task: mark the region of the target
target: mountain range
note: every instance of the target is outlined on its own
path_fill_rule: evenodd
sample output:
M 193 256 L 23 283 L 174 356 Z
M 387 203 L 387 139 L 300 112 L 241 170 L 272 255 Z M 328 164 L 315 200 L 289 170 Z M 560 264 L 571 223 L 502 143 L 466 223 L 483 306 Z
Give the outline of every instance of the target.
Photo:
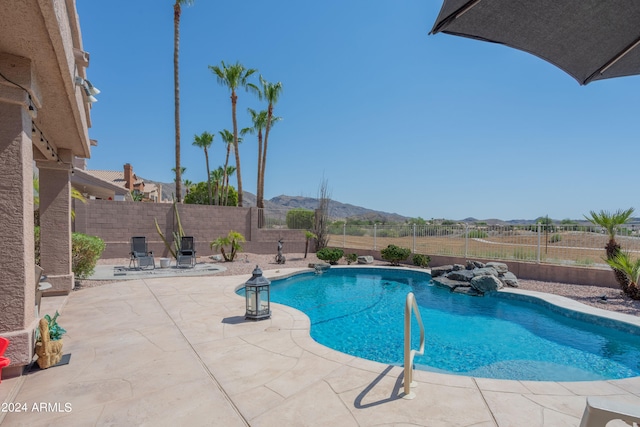
M 393 222 L 405 222 L 411 218 L 400 214 L 374 210 L 341 202 L 335 200 L 331 200 L 329 206 L 329 216 L 331 220 L 341 220 L 348 219 L 374 221 L 386 223 Z M 300 208 L 313 210 L 318 208 L 319 203 L 319 199 L 309 197 L 280 195 L 265 201 L 265 208 L 271 209 L 296 208 Z M 503 220 L 494 218 L 486 219 L 477 219 L 472 217 L 469 217 L 456 221 L 460 222 L 473 223 L 481 222 L 490 225 L 529 225 L 537 223 L 537 219 L 521 219 Z M 170 200 L 175 191 L 175 185 L 172 183 L 160 183 L 145 179 L 145 182 L 153 183 L 162 185 L 162 198 Z M 249 192 L 244 192 L 244 205 L 247 207 L 256 206 L 256 195 Z M 574 221 L 579 224 L 586 225 L 591 224 L 586 220 L 582 218 Z M 640 224 L 640 218 L 630 218 L 629 224 Z M 552 219 L 554 222 L 559 223 L 561 219 Z

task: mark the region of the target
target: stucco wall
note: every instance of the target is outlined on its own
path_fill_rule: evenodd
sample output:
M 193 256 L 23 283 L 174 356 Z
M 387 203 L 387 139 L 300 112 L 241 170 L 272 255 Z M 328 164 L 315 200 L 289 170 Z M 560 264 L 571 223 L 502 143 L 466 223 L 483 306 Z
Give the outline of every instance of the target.
M 106 242 L 106 248 L 102 258 L 117 258 L 128 257 L 130 250 L 130 237 L 135 236 L 146 236 L 149 247 L 156 256 L 169 256 L 168 252 L 156 229 L 154 219 L 157 219 L 159 227 L 169 241 L 173 241 L 172 232 L 177 229 L 174 219 L 173 204 L 132 202 L 118 202 L 102 200 L 89 200 L 86 204 L 75 202 L 76 218 L 74 224 L 74 231 L 100 237 Z M 230 230 L 238 231 L 248 240 L 243 245 L 244 251 L 255 253 L 276 253 L 278 239 L 283 238 L 285 242 L 285 252 L 304 252 L 305 239 L 303 230 L 263 230 L 257 228 L 257 208 L 224 207 L 180 204 L 178 208 L 181 223 L 186 235 L 195 237 L 197 251 L 199 256 L 213 255 L 214 251 L 210 249 L 209 244 L 214 239 L 227 235 Z

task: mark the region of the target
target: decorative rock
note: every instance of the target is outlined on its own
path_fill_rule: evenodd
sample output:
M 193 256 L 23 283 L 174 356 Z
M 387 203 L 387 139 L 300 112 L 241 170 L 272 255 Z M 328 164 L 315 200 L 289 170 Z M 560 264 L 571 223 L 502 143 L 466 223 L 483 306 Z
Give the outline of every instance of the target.
M 453 267 L 452 265 L 443 265 L 445 266 L 433 267 L 431 269 L 431 275 L 432 277 L 436 277 L 444 275 L 452 271 Z
M 452 280 L 446 277 L 438 277 L 432 279 L 434 283 L 443 286 L 450 288 L 452 291 L 459 287 L 469 287 L 469 282 Z
M 481 275 L 473 278 L 470 283 L 473 288 L 482 293 L 493 291 L 503 288 L 503 284 L 498 278 L 494 276 Z
M 472 270 L 474 278 L 475 276 L 488 275 L 497 276 L 499 275 L 495 268 L 491 267 L 486 267 L 482 268 L 477 268 L 473 270 Z
M 496 269 L 498 273 L 503 274 L 508 272 L 508 267 L 505 263 L 495 262 L 490 262 L 485 265 L 485 267 L 492 267 Z
M 317 271 L 325 271 L 330 269 L 331 265 L 326 263 L 311 263 L 308 265 L 310 269 L 311 268 L 315 269 Z
M 506 286 L 513 287 L 518 287 L 518 280 L 516 276 L 512 273 L 511 272 L 507 272 L 502 275 L 498 277 Z
M 474 273 L 475 270 L 468 270 L 464 269 L 464 270 L 453 271 L 447 274 L 446 277 L 453 280 L 460 281 L 464 281 L 468 282 L 473 278 L 475 274 Z
M 357 261 L 358 264 L 372 264 L 374 260 L 373 256 L 358 256 Z
M 452 270 L 454 271 L 465 270 L 465 266 L 464 266 L 460 264 L 454 264 Z
M 485 264 L 481 262 L 468 260 L 466 264 L 466 269 L 468 270 L 472 270 L 476 268 L 484 268 L 485 266 Z
M 477 290 L 470 286 L 460 286 L 453 289 L 453 292 L 463 294 L 470 296 L 482 296 L 482 293 L 478 292 Z

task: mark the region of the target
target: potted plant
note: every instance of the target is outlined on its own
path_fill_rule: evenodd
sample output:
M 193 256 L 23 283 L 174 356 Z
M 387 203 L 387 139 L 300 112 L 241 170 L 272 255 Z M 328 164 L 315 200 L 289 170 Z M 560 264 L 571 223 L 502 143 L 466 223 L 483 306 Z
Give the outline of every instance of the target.
M 62 348 L 63 344 L 62 337 L 67 331 L 57 324 L 57 319 L 60 314 L 56 311 L 54 318 L 46 314 L 39 322 L 39 332 L 37 335 L 37 339 L 35 351 L 38 356 L 37 362 L 40 369 L 46 369 L 58 363 L 62 356 Z

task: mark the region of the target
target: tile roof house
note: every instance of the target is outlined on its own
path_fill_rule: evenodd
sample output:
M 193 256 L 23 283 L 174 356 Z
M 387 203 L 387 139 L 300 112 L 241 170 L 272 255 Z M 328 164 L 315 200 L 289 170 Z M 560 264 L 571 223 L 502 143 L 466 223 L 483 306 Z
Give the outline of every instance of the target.
M 130 163 L 124 164 L 124 171 L 94 170 L 86 170 L 84 159 L 76 159 L 74 173 L 71 179 L 73 186 L 88 198 L 93 199 L 115 200 L 116 201 L 132 200 L 132 193 L 142 195 L 142 201 L 155 202 L 161 202 L 161 185 L 152 183 L 146 182 L 135 174 Z

